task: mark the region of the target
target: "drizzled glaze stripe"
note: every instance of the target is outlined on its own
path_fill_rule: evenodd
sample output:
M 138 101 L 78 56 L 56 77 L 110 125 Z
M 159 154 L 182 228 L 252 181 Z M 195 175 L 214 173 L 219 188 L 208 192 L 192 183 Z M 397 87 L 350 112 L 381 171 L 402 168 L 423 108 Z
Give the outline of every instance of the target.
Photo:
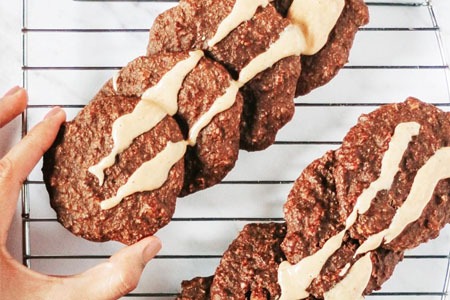
M 290 300 L 303 299 L 309 296 L 307 289 L 311 283 L 320 273 L 325 263 L 334 252 L 341 247 L 344 235 L 349 228 L 354 224 L 359 213 L 364 213 L 370 206 L 371 202 L 379 190 L 390 189 L 395 176 L 399 169 L 399 165 L 412 137 L 418 135 L 420 127 L 419 123 L 413 122 L 399 124 L 396 128 L 386 151 L 383 157 L 380 175 L 378 179 L 370 184 L 368 188 L 364 190 L 357 200 L 354 208 L 347 220 L 345 229 L 329 239 L 322 248 L 312 255 L 304 258 L 294 265 L 292 265 L 287 261 L 283 261 L 280 265 L 278 271 L 278 280 L 282 292 L 280 300 Z
M 338 234 L 332 237 L 325 243 L 323 247 L 314 254 L 303 259 L 293 266 L 288 261 L 283 261 L 280 265 L 278 271 L 278 281 L 280 285 L 282 293 L 280 299 L 281 300 L 290 300 L 303 299 L 308 297 L 309 293 L 307 290 L 313 280 L 319 275 L 321 270 L 328 259 L 341 245 L 344 236 L 346 231 L 345 229 Z
M 160 106 L 166 111 L 168 115 L 172 116 L 176 114 L 178 110 L 178 93 L 181 88 L 185 78 L 197 65 L 200 60 L 204 55 L 203 51 L 197 50 L 189 53 L 189 58 L 179 62 L 170 70 L 161 79 L 157 84 L 145 91 L 142 95 L 142 100 L 154 102 Z
M 188 141 L 183 142 L 191 145 L 195 145 L 198 134 L 212 119 L 215 115 L 231 107 L 235 100 L 239 88 L 249 81 L 255 76 L 283 58 L 294 55 L 299 55 L 304 52 L 306 43 L 305 38 L 306 33 L 302 32 L 295 20 L 290 20 L 295 23 L 286 27 L 277 41 L 270 46 L 268 50 L 255 57 L 247 66 L 242 69 L 237 82 L 231 81 L 230 86 L 222 97 L 218 99 L 205 115 L 201 116 L 190 130 Z M 177 70 L 167 72 L 182 75 L 164 77 L 156 85 L 145 92 L 142 96 L 142 101 L 152 102 L 154 111 L 158 110 L 157 106 L 170 115 L 174 115 L 178 111 L 177 100 L 177 95 L 183 81 L 188 72 L 183 75 Z M 230 14 L 223 20 L 209 45 L 213 45 L 222 39 L 243 22 L 252 18 L 259 6 L 266 7 L 268 0 L 253 1 L 249 0 L 237 0 Z M 142 128 L 133 132 L 122 143 L 117 137 L 114 141 L 113 151 L 97 165 L 89 168 L 89 171 L 98 177 L 101 185 L 104 179 L 104 169 L 114 164 L 115 156 L 129 146 L 134 138 L 156 126 L 151 124 L 146 129 Z M 126 193 L 120 191 L 126 189 L 121 186 L 116 196 L 101 203 L 102 208 L 110 208 L 114 206 L 106 203 L 120 203 Z M 315 22 L 323 22 L 323 19 L 337 19 L 340 12 L 335 11 L 336 16 L 322 15 L 321 21 L 316 18 Z M 199 58 L 192 67 L 193 69 L 203 54 L 199 49 L 194 56 Z M 126 190 L 145 191 L 150 191 L 142 186 L 138 188 L 134 185 L 133 189 Z M 117 91 L 117 75 L 113 80 L 113 87 Z M 307 24 L 312 28 L 324 28 L 317 24 Z M 299 0 L 309 2 L 309 5 L 314 5 L 314 0 Z M 320 32 L 327 36 L 333 27 L 330 27 L 327 32 Z M 160 187 L 164 182 L 158 186 L 154 186 L 152 190 Z M 174 84 L 179 89 L 171 89 Z M 127 130 L 117 130 L 123 133 Z M 332 1 L 344 1 L 342 0 L 328 0 Z M 161 115 L 160 111 L 156 114 Z M 180 64 L 179 62 L 174 69 Z M 143 120 L 145 117 L 140 116 Z
M 121 153 L 130 146 L 133 140 L 138 136 L 148 131 L 158 124 L 167 114 L 161 107 L 152 102 L 146 101 L 139 101 L 133 112 L 122 116 L 115 121 L 112 128 L 113 147 L 110 153 L 105 157 L 101 159 L 99 163 L 89 168 L 88 171 L 97 177 L 100 187 L 104 181 L 104 170 L 114 164 L 116 155 Z
M 254 76 L 270 67 L 278 61 L 289 56 L 299 56 L 305 48 L 305 43 L 304 36 L 297 26 L 290 24 L 281 33 L 277 41 L 271 44 L 268 49 L 251 60 L 240 72 L 238 81 L 243 85 L 252 79 Z
M 195 145 L 199 134 L 202 129 L 209 124 L 216 115 L 230 108 L 235 102 L 240 85 L 236 81 L 231 81 L 230 85 L 222 96 L 216 99 L 212 105 L 205 114 L 202 115 L 193 125 L 190 129 L 189 132 L 188 144 L 191 146 Z
M 338 283 L 330 290 L 324 293 L 324 300 L 337 300 L 346 299 L 359 300 L 364 299 L 362 295 L 371 277 L 371 273 L 373 268 L 372 262 L 370 257 L 370 253 L 367 254 L 355 262 L 355 263 L 350 269 L 346 277 Z
M 208 47 L 212 47 L 218 43 L 222 40 L 232 31 L 236 28 L 242 23 L 251 19 L 254 15 L 259 7 L 265 7 L 269 4 L 269 0 L 236 0 L 231 12 L 219 25 L 217 30 L 215 34 L 208 42 Z
M 127 114 L 120 117 L 114 121 L 112 128 L 113 147 L 110 153 L 97 164 L 87 169 L 99 179 L 99 185 L 102 185 L 104 180 L 104 170 L 114 164 L 116 156 L 128 148 L 136 137 L 154 128 L 167 114 L 174 115 L 178 109 L 178 91 L 180 90 L 185 77 L 197 64 L 203 56 L 203 51 L 195 51 L 190 53 L 188 58 L 179 62 L 161 78 L 159 82 L 145 91 L 141 97 L 141 101 L 137 104 L 132 113 Z M 117 78 L 112 80 L 117 83 Z
M 335 25 L 345 5 L 345 0 L 294 0 L 289 9 L 287 18 L 294 24 L 299 27 L 305 36 L 306 46 L 303 52 L 304 55 L 312 55 L 318 52 L 327 42 L 329 34 Z
M 183 157 L 186 150 L 186 142 L 182 141 L 175 143 L 169 141 L 164 150 L 159 153 L 152 159 L 142 164 L 129 178 L 125 185 L 121 186 L 115 196 L 100 203 L 102 209 L 110 209 L 118 204 L 126 197 L 137 192 L 150 191 L 161 187 L 167 179 L 169 172 L 173 165 Z
M 424 209 L 431 199 L 435 188 L 439 181 L 445 179 L 450 178 L 450 147 L 445 147 L 436 151 L 434 155 L 419 169 L 415 177 L 409 194 L 405 201 L 397 211 L 388 228 L 380 232 L 369 237 L 357 250 L 355 255 L 362 254 L 377 248 L 384 242 L 389 243 L 393 240 L 411 223 L 419 219 Z
M 420 129 L 420 125 L 416 122 L 405 122 L 396 126 L 394 134 L 391 138 L 388 149 L 382 158 L 380 175 L 375 181 L 370 184 L 368 188 L 364 190 L 358 198 L 355 205 L 355 209 L 347 220 L 346 225 L 347 229 L 356 222 L 357 214 L 364 214 L 370 207 L 372 201 L 378 192 L 384 190 L 388 190 L 391 186 L 394 180 L 395 176 L 399 170 L 399 165 L 410 141 L 411 141 L 413 136 L 418 136 Z
M 117 82 L 120 75 L 120 70 L 119 72 L 115 73 L 112 79 L 112 80 L 113 89 L 116 93 L 118 90 Z

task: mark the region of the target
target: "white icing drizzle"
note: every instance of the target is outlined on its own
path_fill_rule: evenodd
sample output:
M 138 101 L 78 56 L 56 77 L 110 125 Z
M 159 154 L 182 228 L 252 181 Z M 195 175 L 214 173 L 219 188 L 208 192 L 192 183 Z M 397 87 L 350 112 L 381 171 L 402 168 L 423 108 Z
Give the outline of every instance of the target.
M 369 185 L 369 187 L 364 190 L 358 198 L 356 203 L 356 207 L 359 214 L 363 214 L 369 209 L 371 202 L 379 191 L 390 189 L 396 174 L 399 170 L 398 166 L 413 136 L 419 135 L 420 125 L 416 122 L 407 122 L 397 125 L 389 143 L 389 147 L 382 159 L 381 169 L 379 177 Z M 355 221 L 353 218 L 349 218 L 347 228 L 349 228 Z
M 113 77 L 112 76 L 112 81 L 113 89 L 116 93 L 118 91 L 118 87 L 117 82 L 120 75 L 120 71 L 116 73 L 115 73 Z
M 204 55 L 203 51 L 199 50 L 188 53 L 190 57 L 179 62 L 169 71 L 164 75 L 158 83 L 145 91 L 142 96 L 142 100 L 150 101 L 158 104 L 171 116 L 175 114 L 178 110 L 178 93 L 186 76 L 192 71 Z
M 188 144 L 193 147 L 196 143 L 199 132 L 206 126 L 207 126 L 216 115 L 230 108 L 235 102 L 237 94 L 239 90 L 240 85 L 235 81 L 231 81 L 229 86 L 221 97 L 217 98 L 208 111 L 199 118 L 193 125 L 190 129 L 189 132 Z
M 300 55 L 305 46 L 304 36 L 298 27 L 293 25 L 288 25 L 280 35 L 278 40 L 270 45 L 269 49 L 252 59 L 240 72 L 238 81 L 243 85 L 249 81 L 259 73 L 270 67 L 281 59 L 295 55 Z
M 370 257 L 370 253 L 368 253 L 356 261 L 354 265 L 351 268 L 346 276 L 330 290 L 324 293 L 324 300 L 332 300 L 351 299 L 357 300 L 364 299 L 363 294 L 364 290 L 368 283 L 370 279 L 373 266 Z
M 288 18 L 291 22 L 299 27 L 302 31 L 305 37 L 306 45 L 302 54 L 308 55 L 312 55 L 318 52 L 327 42 L 329 34 L 335 25 L 345 5 L 345 0 L 294 0 L 288 11 Z
M 357 250 L 355 255 L 373 250 L 380 246 L 382 242 L 389 243 L 393 240 L 405 229 L 407 225 L 419 219 L 424 209 L 431 199 L 435 188 L 439 181 L 450 177 L 450 147 L 445 147 L 436 151 L 434 155 L 419 169 L 415 177 L 409 194 L 405 201 L 397 211 L 388 228 L 380 232 L 369 237 Z
M 137 192 L 150 191 L 161 187 L 167 179 L 169 172 L 173 165 L 183 157 L 186 150 L 187 143 L 184 141 L 174 143 L 169 141 L 164 150 L 159 153 L 152 159 L 144 163 L 131 175 L 126 184 L 120 187 L 115 196 L 100 203 L 102 209 L 108 209 L 113 207 L 120 203 L 122 199 Z
M 290 300 L 303 299 L 309 296 L 309 294 L 306 290 L 314 279 L 319 275 L 321 270 L 328 259 L 341 245 L 346 230 L 344 230 L 332 237 L 324 244 L 322 248 L 312 255 L 304 258 L 294 265 L 292 265 L 287 261 L 283 261 L 280 265 L 278 271 L 278 282 L 281 286 L 282 292 L 280 300 Z
M 208 47 L 212 47 L 218 43 L 228 35 L 232 31 L 236 28 L 242 23 L 246 21 L 251 19 L 255 14 L 258 7 L 266 7 L 270 1 L 266 0 L 236 0 L 231 12 L 219 25 L 217 30 L 215 34 L 208 42 Z
M 145 91 L 132 113 L 124 115 L 114 121 L 112 131 L 113 143 L 113 147 L 110 153 L 97 164 L 87 170 L 97 177 L 101 186 L 104 180 L 104 170 L 114 164 L 116 156 L 129 147 L 134 139 L 140 135 L 150 130 L 160 122 L 167 114 L 174 115 L 178 109 L 177 101 L 178 97 L 178 93 L 181 88 L 184 79 L 187 75 L 197 64 L 203 56 L 203 51 L 194 51 L 189 53 L 189 58 L 179 62 L 161 78 L 159 82 Z
M 314 279 L 318 276 L 325 263 L 334 252 L 341 247 L 345 233 L 356 221 L 358 214 L 363 213 L 370 207 L 371 202 L 378 192 L 385 189 L 389 189 L 399 168 L 399 165 L 412 137 L 419 133 L 420 125 L 414 121 L 397 125 L 389 143 L 388 148 L 382 159 L 382 164 L 379 178 L 370 184 L 368 188 L 363 191 L 357 200 L 355 206 L 346 221 L 346 226 L 344 230 L 329 239 L 320 250 L 310 256 L 304 258 L 294 265 L 291 265 L 287 260 L 281 263 L 278 270 L 278 280 L 282 292 L 280 300 L 293 300 L 306 298 L 309 294 L 306 290 Z
M 116 155 L 122 152 L 129 147 L 134 139 L 138 136 L 148 131 L 158 124 L 167 114 L 160 106 L 152 102 L 146 101 L 139 101 L 132 113 L 124 115 L 116 120 L 113 124 L 112 129 L 113 147 L 110 153 L 97 164 L 89 168 L 88 171 L 97 177 L 99 181 L 99 185 L 102 185 L 104 181 L 104 170 L 114 164 Z

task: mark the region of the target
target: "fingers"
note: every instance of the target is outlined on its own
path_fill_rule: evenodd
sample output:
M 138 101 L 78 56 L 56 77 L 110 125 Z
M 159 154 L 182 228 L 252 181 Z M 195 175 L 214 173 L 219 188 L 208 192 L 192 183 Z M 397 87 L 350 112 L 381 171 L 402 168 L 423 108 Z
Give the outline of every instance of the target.
M 59 108 L 54 108 L 46 117 L 46 118 L 37 125 L 16 145 L 8 152 L 4 158 L 0 159 L 0 211 L 1 215 L 0 230 L 0 246 L 5 244 L 7 231 L 10 225 L 15 209 L 21 185 L 31 171 L 40 159 L 46 150 L 50 147 L 56 136 L 61 125 L 65 119 L 65 113 Z
M 56 293 L 62 292 L 68 299 L 87 299 L 104 300 L 117 299 L 127 294 L 136 288 L 145 265 L 152 259 L 161 248 L 161 244 L 158 238 L 154 237 L 147 237 L 139 242 L 130 246 L 124 248 L 112 256 L 108 262 L 99 265 L 80 275 L 64 279 L 64 283 Z M 68 291 L 73 291 L 74 295 L 67 296 Z
M 12 120 L 22 112 L 23 112 L 26 107 L 27 103 L 27 94 L 25 90 L 19 87 L 15 87 L 6 93 L 4 97 L 0 99 L 0 129 L 5 125 Z
M 146 264 L 152 259 L 161 248 L 161 244 L 158 238 L 154 237 L 148 237 L 133 245 L 124 248 L 110 258 L 108 262 L 103 263 L 79 275 L 68 277 L 55 277 L 43 275 L 26 268 L 11 258 L 4 248 L 0 248 L 0 282 L 7 280 L 9 285 L 0 290 L 1 299 L 28 299 L 31 294 L 35 297 L 33 299 L 102 300 L 112 300 L 118 299 L 135 289 Z
M 18 183 L 22 183 L 46 151 L 51 145 L 55 139 L 61 125 L 65 119 L 65 113 L 60 107 L 54 107 L 47 115 L 44 120 L 31 129 L 25 137 L 7 153 L 3 160 L 9 161 L 6 164 L 12 165 L 13 173 L 4 172 L 0 172 L 0 181 L 6 177 L 10 178 Z

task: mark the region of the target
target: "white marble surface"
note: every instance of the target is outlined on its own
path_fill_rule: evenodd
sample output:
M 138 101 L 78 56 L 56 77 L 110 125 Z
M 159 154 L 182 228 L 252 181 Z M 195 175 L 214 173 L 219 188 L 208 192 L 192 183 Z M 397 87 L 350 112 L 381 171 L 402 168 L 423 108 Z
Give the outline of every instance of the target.
M 410 95 L 435 103 L 450 103 L 450 97 L 444 69 L 403 69 L 384 70 L 370 69 L 344 69 L 331 83 L 296 101 L 312 105 L 298 107 L 294 120 L 279 133 L 278 140 L 312 141 L 322 143 L 296 146 L 277 145 L 258 153 L 241 153 L 239 161 L 226 180 L 293 180 L 308 163 L 336 145 L 326 143 L 341 140 L 345 133 L 355 122 L 358 115 L 371 111 L 374 107 L 359 104 L 399 101 Z M 97 66 L 118 67 L 145 52 L 147 32 L 82 32 L 40 31 L 27 33 L 26 64 L 32 67 L 87 67 Z M 28 0 L 26 19 L 28 29 L 148 29 L 156 15 L 174 4 L 165 2 L 83 2 L 67 0 Z M 175 217 L 282 217 L 281 207 L 289 190 L 290 185 L 248 184 L 233 186 L 221 185 L 179 201 Z M 434 30 L 419 31 L 363 31 L 358 34 L 349 64 L 354 66 L 393 65 L 444 65 Z M 116 71 L 110 70 L 63 70 L 34 70 L 27 73 L 27 81 L 31 105 L 81 105 L 87 103 L 103 82 Z M 179 222 L 173 222 L 158 233 L 164 244 L 163 255 L 183 255 L 187 254 L 220 255 L 245 222 Z M 22 83 L 22 1 L 0 0 L 0 71 L 0 93 Z M 116 243 L 93 243 L 74 237 L 55 222 L 40 222 L 31 224 L 31 251 L 33 255 L 111 254 L 122 246 Z M 181 280 L 200 275 L 209 275 L 214 271 L 219 259 L 157 259 L 147 268 L 137 292 L 177 292 Z M 407 291 L 418 292 L 441 292 L 447 265 L 447 259 L 406 259 L 396 270 L 395 277 L 384 286 L 383 292 Z M 371 6 L 371 27 L 433 27 L 427 7 L 399 7 Z M 93 260 L 60 259 L 56 260 L 32 260 L 32 268 L 42 272 L 68 274 L 81 271 L 98 262 Z M 54 218 L 43 184 L 29 185 L 29 195 L 32 218 Z M 450 0 L 433 0 L 433 6 L 446 50 L 445 59 L 450 63 Z M 416 255 L 448 255 L 450 247 L 450 229 L 446 228 L 440 238 L 418 248 L 410 253 Z M 19 119 L 0 130 L 0 156 L 19 140 L 21 124 Z M 7 247 L 21 261 L 21 220 L 19 206 Z M 37 123 L 49 108 L 31 107 L 28 111 L 28 127 Z M 30 180 L 42 180 L 39 167 L 30 176 Z M 355 106 L 323 106 L 324 103 L 351 103 Z M 70 119 L 75 115 L 79 108 L 66 108 Z M 419 279 L 409 275 L 420 269 L 424 275 Z M 387 299 L 381 296 L 371 296 L 370 299 Z M 442 299 L 430 296 L 425 299 Z

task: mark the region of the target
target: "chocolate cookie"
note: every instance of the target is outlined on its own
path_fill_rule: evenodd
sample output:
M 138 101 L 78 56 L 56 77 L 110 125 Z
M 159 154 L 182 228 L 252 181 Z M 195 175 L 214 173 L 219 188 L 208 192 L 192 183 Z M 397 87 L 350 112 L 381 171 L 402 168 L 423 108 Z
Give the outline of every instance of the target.
M 154 233 L 169 222 L 173 214 L 177 196 L 187 194 L 214 184 L 221 180 L 235 164 L 239 148 L 239 128 L 242 105 L 242 99 L 236 89 L 230 93 L 226 105 L 210 112 L 212 107 L 225 95 L 232 82 L 228 73 L 221 65 L 199 55 L 185 52 L 162 54 L 155 56 L 137 58 L 122 69 L 116 78 L 106 84 L 90 104 L 85 107 L 74 120 L 64 125 L 59 137 L 51 149 L 45 154 L 43 171 L 52 206 L 56 211 L 60 222 L 75 234 L 94 241 L 116 240 L 129 244 Z M 155 89 L 160 89 L 167 76 L 186 62 L 190 64 L 181 80 L 179 93 L 175 92 L 171 101 L 165 95 L 161 100 L 150 92 Z M 136 179 L 136 175 L 142 166 L 157 161 L 157 156 L 168 155 L 170 145 L 178 145 L 179 157 L 174 157 L 173 165 L 159 166 L 146 172 L 143 179 Z M 161 185 L 148 188 L 141 188 L 124 194 L 123 190 L 140 180 L 152 186 L 161 180 Z M 137 130 L 136 136 L 131 136 L 130 145 L 125 145 L 123 151 L 113 152 L 125 137 Z M 111 162 L 102 169 L 94 171 L 109 156 Z M 158 172 L 167 167 L 168 178 L 160 178 Z M 155 115 L 155 125 L 141 130 L 140 126 L 147 127 Z M 141 115 L 137 114 L 138 108 L 146 112 Z M 109 204 L 111 200 L 119 200 L 118 204 Z M 198 120 L 207 117 L 204 123 Z M 174 88 L 172 79 L 170 88 Z M 192 130 L 196 125 L 198 130 Z
M 450 119 L 447 113 L 413 98 L 409 98 L 403 103 L 384 106 L 370 114 L 361 116 L 357 125 L 351 129 L 344 139 L 341 147 L 335 151 L 330 151 L 307 167 L 294 184 L 284 208 L 288 232 L 281 246 L 290 264 L 302 263 L 307 257 L 317 257 L 320 250 L 334 253 L 329 257 L 321 272 L 306 290 L 318 298 L 344 278 L 339 275 L 345 264 L 352 265 L 364 255 L 369 252 L 373 270 L 364 290 L 365 295 L 370 293 L 389 277 L 398 261 L 402 259 L 402 252 L 437 236 L 439 232 L 449 221 L 450 205 L 448 198 L 450 171 L 440 170 L 439 159 L 449 159 L 450 154 L 441 154 L 449 151 Z M 438 174 L 436 179 L 426 182 L 434 173 Z
M 201 49 L 204 50 L 208 49 L 208 42 L 214 35 L 219 25 L 230 13 L 236 1 L 234 0 L 227 0 L 223 1 L 211 0 L 200 1 L 194 0 L 181 0 L 178 5 L 161 13 L 155 20 L 150 30 L 149 42 L 147 48 L 147 54 L 152 54 L 168 52 L 176 52 Z
M 76 235 L 95 241 L 117 240 L 126 244 L 131 244 L 146 236 L 151 235 L 170 221 L 174 211 L 176 198 L 182 188 L 184 171 L 184 164 L 182 160 L 176 163 L 169 173 L 168 179 L 162 187 L 154 191 L 137 193 L 127 197 L 118 205 L 110 209 L 101 209 L 100 202 L 114 196 L 118 190 L 143 163 L 150 160 L 163 150 L 168 141 L 176 142 L 184 139 L 174 118 L 167 117 L 152 130 L 143 134 L 134 140 L 133 144 L 116 158 L 116 163 L 105 171 L 105 179 L 102 186 L 88 169 L 106 155 L 112 146 L 111 127 L 116 118 L 132 111 L 140 99 L 136 97 L 126 97 L 119 95 L 113 95 L 111 80 L 80 113 L 74 120 L 65 124 L 61 129 L 58 137 L 51 149 L 45 154 L 43 168 L 44 178 L 50 197 L 51 205 L 57 213 L 58 221 L 65 227 Z
M 215 273 L 213 282 L 211 286 L 211 299 L 215 300 L 222 299 L 276 299 L 279 294 L 279 287 L 277 283 L 277 272 L 278 264 L 285 258 L 280 248 L 280 244 L 285 234 L 285 224 L 269 223 L 267 224 L 250 224 L 246 225 L 224 254 L 222 259 Z
M 414 122 L 421 126 L 418 134 L 414 135 L 406 148 L 398 165 L 399 169 L 390 187 L 377 193 L 370 207 L 365 214 L 360 215 L 351 231 L 353 237 L 363 241 L 372 235 L 386 228 L 398 210 L 403 205 L 410 194 L 414 183 L 419 171 L 437 151 L 450 145 L 450 118 L 448 113 L 441 110 L 432 105 L 424 103 L 414 98 L 409 98 L 403 103 L 384 106 L 370 114 L 361 116 L 358 123 L 346 136 L 340 149 L 336 151 L 337 162 L 335 179 L 340 182 L 337 186 L 337 197 L 354 205 L 359 195 L 375 180 L 379 177 L 383 158 L 396 127 L 401 123 Z M 419 218 L 410 223 L 403 232 L 389 243 L 383 245 L 384 248 L 400 251 L 415 247 L 431 238 L 437 237 L 440 231 L 450 220 L 450 201 L 447 194 L 450 189 L 450 178 L 437 181 L 435 187 L 433 182 L 422 182 L 423 185 L 430 185 L 435 189 Z M 438 173 L 437 169 L 431 173 Z
M 182 290 L 180 295 L 175 300 L 207 300 L 211 299 L 210 296 L 210 287 L 213 280 L 213 276 L 208 277 L 197 277 L 192 279 L 188 281 L 182 281 Z
M 185 157 L 185 180 L 180 196 L 184 196 L 199 190 L 204 189 L 220 182 L 234 166 L 238 157 L 239 147 L 239 128 L 242 110 L 242 98 L 241 93 L 232 95 L 234 104 L 224 111 L 217 114 L 199 133 L 196 144 L 188 148 Z M 207 112 L 220 96 L 224 95 L 231 82 L 231 76 L 221 65 L 204 57 L 185 79 L 178 95 L 178 107 L 177 118 L 186 136 L 189 134 L 187 128 L 192 128 L 199 118 Z
M 274 143 L 277 132 L 292 119 L 295 109 L 294 101 L 295 85 L 299 77 L 301 68 L 298 56 L 291 56 L 281 59 L 269 68 L 259 73 L 242 88 L 242 93 L 244 97 L 244 112 L 241 127 L 241 148 L 250 151 L 263 150 Z M 283 18 L 276 12 L 275 8 L 269 5 L 255 14 L 251 21 L 242 24 L 210 50 L 212 57 L 226 66 L 233 74 L 238 74 L 256 57 L 267 50 L 280 36 L 283 31 L 290 23 L 288 19 Z
M 308 94 L 310 91 L 327 83 L 336 76 L 339 70 L 347 63 L 355 35 L 358 31 L 359 27 L 366 25 L 369 21 L 369 13 L 366 4 L 361 0 L 346 0 L 345 6 L 335 26 L 329 36 L 328 41 L 324 47 L 317 53 L 313 55 L 301 55 L 301 64 L 302 68 L 300 76 L 297 83 L 296 96 Z

